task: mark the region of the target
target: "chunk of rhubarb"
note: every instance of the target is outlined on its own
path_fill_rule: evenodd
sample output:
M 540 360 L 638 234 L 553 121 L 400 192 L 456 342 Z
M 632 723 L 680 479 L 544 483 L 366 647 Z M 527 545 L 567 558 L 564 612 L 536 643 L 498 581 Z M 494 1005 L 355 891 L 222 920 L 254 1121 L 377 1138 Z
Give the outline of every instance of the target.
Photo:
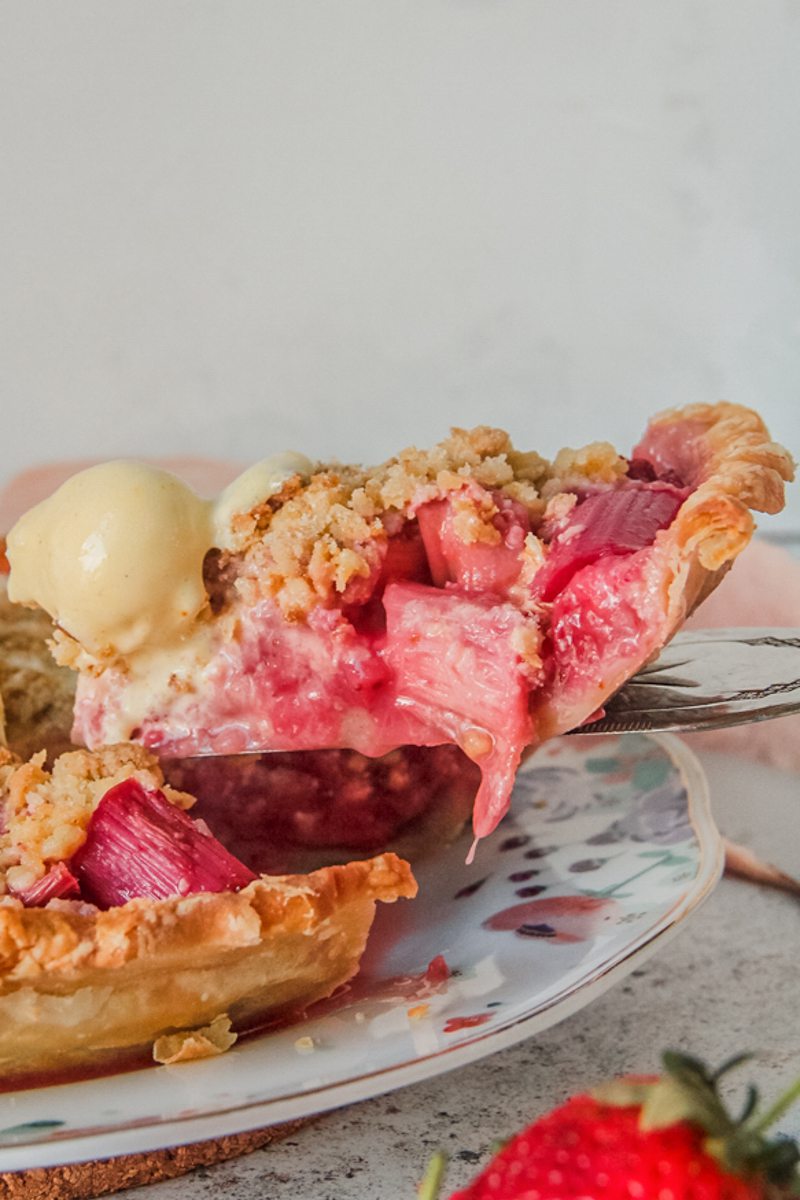
M 75 899 L 80 897 L 79 882 L 64 863 L 57 863 L 40 879 L 34 884 L 27 888 L 18 890 L 11 889 L 13 894 L 27 907 L 36 907 L 45 905 L 49 901 L 55 899 Z
M 598 493 L 590 496 L 576 507 L 567 525 L 552 542 L 547 562 L 537 574 L 534 581 L 534 591 L 543 601 L 551 601 L 564 589 L 579 570 L 607 556 L 628 555 L 653 543 L 657 533 L 670 525 L 687 494 L 686 490 L 665 482 L 634 484 L 623 489 Z
M 387 587 L 384 599 L 387 617 L 386 658 L 395 672 L 396 708 L 419 722 L 419 744 L 453 741 L 481 767 L 482 779 L 475 801 L 473 823 L 477 838 L 488 835 L 505 813 L 522 750 L 532 737 L 532 725 L 528 710 L 528 690 L 540 680 L 516 648 L 523 641 L 527 619 L 516 607 L 487 597 L 471 597 L 422 585 L 397 583 Z
M 103 909 L 120 905 L 135 897 L 164 898 L 204 892 L 236 891 L 255 879 L 256 875 L 230 854 L 206 828 L 168 801 L 160 791 L 145 788 L 137 779 L 128 778 L 105 793 L 90 821 L 85 843 L 71 860 L 71 868 L 79 883 L 82 897 Z
M 461 590 L 472 594 L 479 593 L 504 596 L 519 576 L 522 563 L 520 556 L 530 527 L 529 515 L 523 505 L 500 492 L 491 494 L 497 511 L 492 519 L 489 534 L 494 530 L 496 541 L 464 541 L 457 524 L 459 492 L 454 497 L 425 503 L 418 509 L 417 516 L 434 584 L 440 587 L 452 582 Z

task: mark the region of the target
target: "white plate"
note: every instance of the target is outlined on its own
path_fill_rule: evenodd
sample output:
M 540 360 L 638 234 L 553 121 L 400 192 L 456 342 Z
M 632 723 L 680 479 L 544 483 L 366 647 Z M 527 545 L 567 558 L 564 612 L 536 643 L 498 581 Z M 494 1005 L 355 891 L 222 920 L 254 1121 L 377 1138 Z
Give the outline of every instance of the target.
M 0 1095 L 0 1170 L 13 1170 L 161 1148 L 272 1124 L 364 1099 L 473 1061 L 549 1027 L 584 1006 L 628 972 L 709 895 L 721 872 L 722 845 L 709 813 L 707 790 L 701 769 L 687 749 L 673 738 L 627 735 L 621 738 L 568 738 L 548 744 L 519 772 L 511 813 L 498 833 L 480 846 L 474 866 L 465 866 L 469 835 L 417 869 L 421 895 L 413 902 L 381 907 L 360 978 L 347 995 L 303 1023 L 245 1040 L 221 1058 Z M 441 954 L 453 974 L 444 983 L 426 981 L 426 966 Z

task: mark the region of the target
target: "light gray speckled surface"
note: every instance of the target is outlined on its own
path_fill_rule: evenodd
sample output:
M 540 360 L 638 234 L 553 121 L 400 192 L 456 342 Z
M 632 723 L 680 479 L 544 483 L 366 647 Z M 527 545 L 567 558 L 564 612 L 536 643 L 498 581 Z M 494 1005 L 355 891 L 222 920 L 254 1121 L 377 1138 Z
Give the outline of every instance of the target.
M 320 1118 L 294 1137 L 267 1150 L 171 1182 L 119 1194 L 132 1200 L 268 1200 L 285 1197 L 302 1200 L 412 1200 L 423 1165 L 435 1148 L 444 1147 L 452 1157 L 448 1185 L 462 1185 L 487 1158 L 489 1144 L 590 1081 L 630 1069 L 645 1070 L 655 1067 L 660 1046 L 681 1045 L 716 1061 L 743 1047 L 760 1052 L 752 1072 L 769 1095 L 800 1071 L 797 946 L 800 935 L 800 903 L 789 896 L 724 879 L 717 892 L 672 943 L 591 1006 L 546 1033 L 479 1063 L 430 1081 Z M 732 759 L 705 756 L 717 820 L 724 833 L 749 844 L 790 871 L 800 875 L 800 779 Z M 800 1111 L 783 1124 L 787 1132 L 800 1133 Z

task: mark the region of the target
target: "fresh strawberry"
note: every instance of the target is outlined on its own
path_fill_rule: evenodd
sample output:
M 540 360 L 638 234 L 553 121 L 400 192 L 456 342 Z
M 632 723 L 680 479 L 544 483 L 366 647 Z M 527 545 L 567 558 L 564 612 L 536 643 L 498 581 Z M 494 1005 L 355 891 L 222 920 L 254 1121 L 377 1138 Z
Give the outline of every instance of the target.
M 661 1077 L 620 1079 L 567 1101 L 513 1138 L 469 1187 L 452 1195 L 449 1200 L 683 1200 L 773 1200 L 800 1194 L 799 1151 L 794 1141 L 766 1138 L 766 1131 L 800 1095 L 800 1081 L 764 1114 L 757 1112 L 758 1094 L 750 1087 L 743 1112 L 736 1118 L 730 1117 L 717 1091 L 720 1077 L 749 1056 L 739 1056 L 712 1074 L 695 1058 L 668 1051 L 663 1057 L 665 1071 Z M 419 1191 L 420 1200 L 435 1200 L 445 1164 L 438 1155 Z

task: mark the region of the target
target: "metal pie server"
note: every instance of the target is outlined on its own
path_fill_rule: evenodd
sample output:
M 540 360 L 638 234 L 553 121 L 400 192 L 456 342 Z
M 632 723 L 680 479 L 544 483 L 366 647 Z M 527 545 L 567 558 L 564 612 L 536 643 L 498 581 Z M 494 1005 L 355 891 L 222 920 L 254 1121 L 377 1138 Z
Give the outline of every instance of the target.
M 652 663 L 642 669 L 603 705 L 603 716 L 570 732 L 578 734 L 599 734 L 638 731 L 668 731 L 685 732 L 709 730 L 770 719 L 800 711 L 800 629 L 743 628 L 679 633 Z

